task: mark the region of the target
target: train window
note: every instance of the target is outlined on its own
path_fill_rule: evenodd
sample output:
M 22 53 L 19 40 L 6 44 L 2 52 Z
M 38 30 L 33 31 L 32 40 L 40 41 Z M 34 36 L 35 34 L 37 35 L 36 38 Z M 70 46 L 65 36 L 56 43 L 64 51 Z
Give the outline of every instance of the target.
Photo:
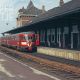
M 13 40 L 15 40 L 15 36 L 13 36 Z
M 12 35 L 11 37 L 12 41 L 14 38 Z
M 11 39 L 11 37 L 9 36 L 10 41 Z
M 32 41 L 35 41 L 36 40 L 35 35 L 32 37 Z
M 25 40 L 25 37 L 23 36 L 19 38 L 22 40 Z
M 28 36 L 28 40 L 33 41 L 35 41 L 35 36 Z
M 11 37 L 9 37 L 9 40 L 11 40 Z
M 25 36 L 25 39 L 28 40 L 28 36 Z
M 12 36 L 11 39 L 14 40 L 14 36 Z
M 14 35 L 14 40 L 16 40 L 16 39 Z
M 17 37 L 16 35 L 15 40 L 17 40 L 18 42 L 19 38 L 18 35 Z
M 28 36 L 28 40 L 32 39 L 30 38 L 32 37 Z
M 36 33 L 35 38 L 36 40 L 40 38 L 39 37 Z

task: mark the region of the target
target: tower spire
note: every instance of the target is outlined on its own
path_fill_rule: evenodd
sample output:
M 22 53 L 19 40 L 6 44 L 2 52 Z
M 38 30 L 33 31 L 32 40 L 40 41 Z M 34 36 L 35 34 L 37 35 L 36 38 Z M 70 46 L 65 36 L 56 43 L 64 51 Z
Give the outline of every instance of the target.
M 34 7 L 34 5 L 32 1 L 33 0 L 30 0 L 29 5 L 28 3 L 27 9 L 31 9 L 29 8 Z
M 61 7 L 64 3 L 64 0 L 60 0 L 60 5 Z

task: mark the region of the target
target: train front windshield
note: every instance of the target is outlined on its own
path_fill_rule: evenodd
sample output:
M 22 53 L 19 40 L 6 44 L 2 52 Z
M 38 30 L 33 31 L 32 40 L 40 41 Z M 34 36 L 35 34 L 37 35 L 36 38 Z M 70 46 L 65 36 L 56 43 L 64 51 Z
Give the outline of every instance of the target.
M 25 39 L 33 42 L 36 40 L 35 35 L 33 36 L 25 36 Z

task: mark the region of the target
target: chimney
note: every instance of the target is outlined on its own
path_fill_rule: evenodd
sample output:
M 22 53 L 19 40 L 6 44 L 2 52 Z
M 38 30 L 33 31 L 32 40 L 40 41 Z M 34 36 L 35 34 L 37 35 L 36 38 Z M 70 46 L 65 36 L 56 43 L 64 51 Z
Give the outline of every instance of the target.
M 42 9 L 42 13 L 46 12 L 45 11 L 45 6 L 43 4 Z
M 64 3 L 64 1 L 62 0 L 60 0 L 60 5 L 61 7 Z

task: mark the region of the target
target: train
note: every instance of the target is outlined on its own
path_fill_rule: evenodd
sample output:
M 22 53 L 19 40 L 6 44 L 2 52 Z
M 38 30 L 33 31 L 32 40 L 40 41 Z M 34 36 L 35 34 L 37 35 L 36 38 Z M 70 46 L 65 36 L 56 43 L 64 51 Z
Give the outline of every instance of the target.
M 9 35 L 4 36 L 0 38 L 0 45 L 8 47 L 14 48 L 21 51 L 27 50 L 25 51 L 37 51 L 37 46 L 41 45 L 40 44 L 39 35 L 34 33 L 35 32 L 22 32 L 20 33 Z

